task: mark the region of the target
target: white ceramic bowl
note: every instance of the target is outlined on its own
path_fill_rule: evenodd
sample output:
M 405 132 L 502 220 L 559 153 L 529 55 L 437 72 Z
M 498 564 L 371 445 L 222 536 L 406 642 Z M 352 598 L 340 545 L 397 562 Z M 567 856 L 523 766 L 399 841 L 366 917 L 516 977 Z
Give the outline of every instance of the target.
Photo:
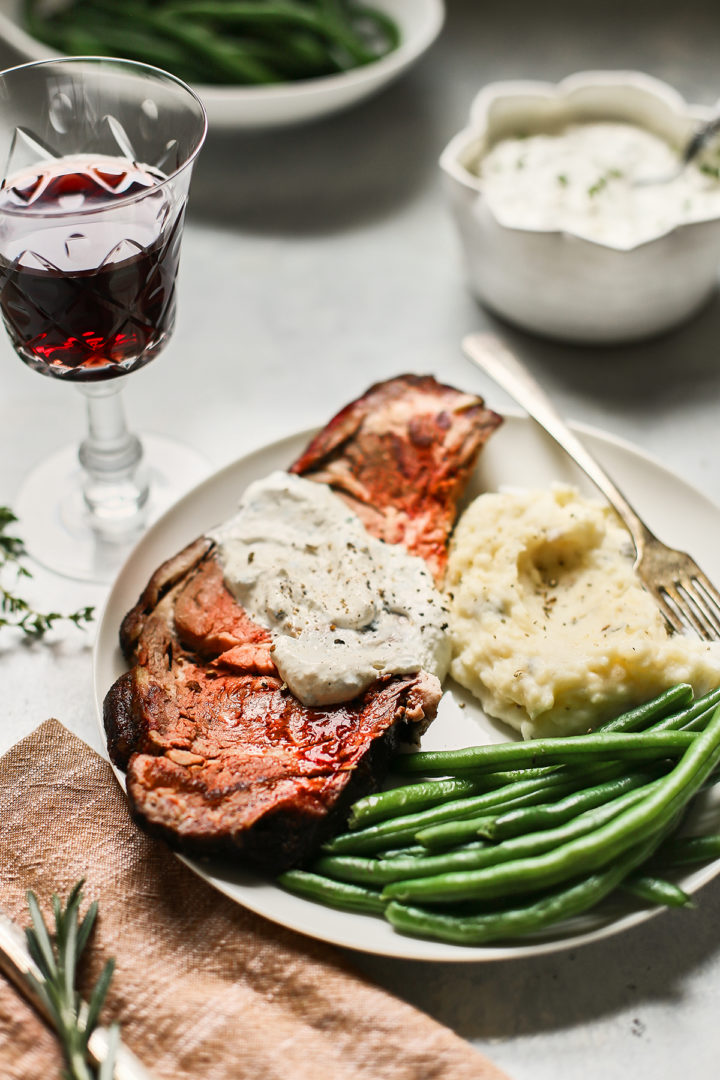
M 261 87 L 202 85 L 193 86 L 205 104 L 211 129 L 264 129 L 298 124 L 317 119 L 346 108 L 374 94 L 403 73 L 428 49 L 440 32 L 444 19 L 444 0 L 373 0 L 377 7 L 394 18 L 400 28 L 401 42 L 398 48 L 374 63 L 340 74 L 314 79 Z M 21 0 L 0 0 L 0 37 L 16 54 L 19 62 L 45 59 L 59 54 L 29 35 L 21 28 Z
M 469 125 L 451 140 L 439 160 L 464 250 L 469 285 L 477 297 L 495 312 L 524 328 L 548 337 L 580 343 L 601 344 L 628 342 L 661 333 L 684 321 L 705 303 L 716 287 L 720 252 L 720 218 L 677 226 L 629 249 L 617 247 L 561 231 L 534 231 L 501 225 L 488 206 L 473 165 L 495 141 L 518 133 L 554 129 L 567 123 L 606 120 L 627 122 L 652 131 L 681 146 L 701 121 L 712 115 L 712 110 L 689 105 L 670 86 L 640 72 L 580 72 L 555 84 L 513 81 L 493 83 L 481 91 L 472 104 Z

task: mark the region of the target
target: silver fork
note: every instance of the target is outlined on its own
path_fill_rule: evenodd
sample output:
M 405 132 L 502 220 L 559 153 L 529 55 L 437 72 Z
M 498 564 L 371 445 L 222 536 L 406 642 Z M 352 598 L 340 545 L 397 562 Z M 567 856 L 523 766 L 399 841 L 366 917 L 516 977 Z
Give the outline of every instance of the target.
M 720 594 L 689 554 L 667 547 L 647 527 L 618 488 L 565 423 L 548 398 L 529 372 L 499 340 L 490 334 L 474 334 L 463 338 L 462 347 L 467 356 L 520 404 L 553 438 L 570 456 L 606 497 L 628 528 L 636 549 L 635 571 L 657 602 L 669 626 L 675 631 L 682 631 L 689 627 L 705 640 L 720 640 Z

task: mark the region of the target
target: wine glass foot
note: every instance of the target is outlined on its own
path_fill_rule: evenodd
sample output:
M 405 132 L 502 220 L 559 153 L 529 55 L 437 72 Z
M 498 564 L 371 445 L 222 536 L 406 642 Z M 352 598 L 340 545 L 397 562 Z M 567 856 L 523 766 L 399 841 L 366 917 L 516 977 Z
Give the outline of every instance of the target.
M 77 445 L 66 447 L 38 465 L 25 481 L 14 501 L 21 534 L 29 555 L 47 569 L 73 579 L 101 583 L 112 582 L 132 549 L 143 533 L 170 505 L 208 474 L 210 466 L 206 458 L 191 447 L 162 436 L 143 434 L 141 438 L 144 453 L 142 466 L 149 475 L 150 496 L 145 507 L 132 518 L 107 519 L 101 532 L 92 527 L 89 512 L 83 496 L 84 473 L 79 464 Z

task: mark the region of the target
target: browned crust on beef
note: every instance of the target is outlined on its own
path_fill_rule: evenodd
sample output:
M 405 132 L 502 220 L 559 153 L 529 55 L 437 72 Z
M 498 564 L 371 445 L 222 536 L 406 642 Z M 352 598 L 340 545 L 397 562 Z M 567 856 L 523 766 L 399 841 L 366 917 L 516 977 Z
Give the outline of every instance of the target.
M 261 760 L 253 773 L 241 763 L 235 775 L 243 780 L 234 785 L 210 787 L 205 776 L 200 781 L 197 804 L 183 800 L 180 820 L 168 813 L 168 802 L 161 796 L 161 813 L 148 812 L 148 792 L 157 784 L 167 784 L 175 792 L 193 784 L 192 767 L 181 763 L 196 756 L 197 746 L 179 752 L 180 764 L 168 763 L 168 756 L 140 753 L 131 757 L 128 791 L 132 815 L 149 831 L 164 838 L 172 846 L 191 855 L 239 855 L 258 866 L 274 872 L 304 862 L 341 825 L 353 800 L 377 789 L 388 768 L 389 762 L 400 746 L 413 739 L 414 721 L 404 718 L 415 688 L 413 680 L 387 680 L 386 686 L 368 695 L 367 705 L 384 692 L 393 695 L 392 713 L 383 731 L 371 738 L 347 768 L 312 767 L 304 778 L 301 770 L 293 770 L 286 779 L 293 789 L 288 799 L 278 798 L 268 807 L 257 807 L 257 785 L 282 784 L 282 762 Z M 207 807 L 215 799 L 224 805 L 222 822 L 208 820 Z M 121 705 L 132 710 L 132 703 L 126 698 Z M 358 702 L 351 707 L 362 709 Z
M 193 569 L 215 546 L 209 538 L 201 536 L 188 545 L 178 553 L 167 560 L 153 573 L 137 602 L 124 618 L 120 630 L 120 642 L 123 653 L 128 660 L 133 661 L 136 645 L 142 633 L 147 616 L 151 614 L 167 591 Z
M 379 787 L 400 742 L 417 738 L 435 714 L 440 692 L 438 681 L 425 674 L 382 678 L 356 701 L 314 710 L 301 705 L 282 683 L 273 664 L 270 634 L 251 620 L 227 591 L 214 542 L 202 536 L 158 568 L 121 626 L 121 645 L 133 668 L 114 684 L 105 699 L 104 718 L 111 760 L 126 771 L 131 812 L 142 825 L 182 851 L 198 855 L 233 853 L 274 872 L 305 861 L 342 821 L 352 800 Z M 501 420 L 477 399 L 424 377 L 406 376 L 377 385 L 341 412 L 309 446 L 291 470 L 330 485 L 359 513 L 370 533 L 422 555 L 439 578 L 443 573 L 447 541 L 459 498 L 484 441 Z
M 108 750 L 112 761 L 119 767 L 125 770 L 134 748 L 140 741 L 142 719 L 137 713 L 133 682 L 133 672 L 129 671 L 116 680 L 104 699 L 103 708 L 103 717 L 107 740 Z
M 447 556 L 447 541 L 457 513 L 457 506 L 474 467 L 481 447 L 503 419 L 485 407 L 482 399 L 437 382 L 432 376 L 405 375 L 372 386 L 364 395 L 344 408 L 310 443 L 290 471 L 327 484 L 350 505 L 373 535 L 390 543 L 401 543 L 412 553 L 424 558 L 437 579 L 442 580 Z

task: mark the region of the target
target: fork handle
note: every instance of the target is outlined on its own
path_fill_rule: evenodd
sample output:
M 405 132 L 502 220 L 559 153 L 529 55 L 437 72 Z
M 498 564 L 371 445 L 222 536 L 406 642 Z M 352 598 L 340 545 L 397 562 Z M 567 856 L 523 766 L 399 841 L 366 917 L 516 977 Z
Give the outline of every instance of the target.
M 461 345 L 468 358 L 483 370 L 534 418 L 570 456 L 605 496 L 624 522 L 632 536 L 639 560 L 646 543 L 654 536 L 607 474 L 568 427 L 544 392 L 521 362 L 494 335 L 478 333 L 466 336 Z

